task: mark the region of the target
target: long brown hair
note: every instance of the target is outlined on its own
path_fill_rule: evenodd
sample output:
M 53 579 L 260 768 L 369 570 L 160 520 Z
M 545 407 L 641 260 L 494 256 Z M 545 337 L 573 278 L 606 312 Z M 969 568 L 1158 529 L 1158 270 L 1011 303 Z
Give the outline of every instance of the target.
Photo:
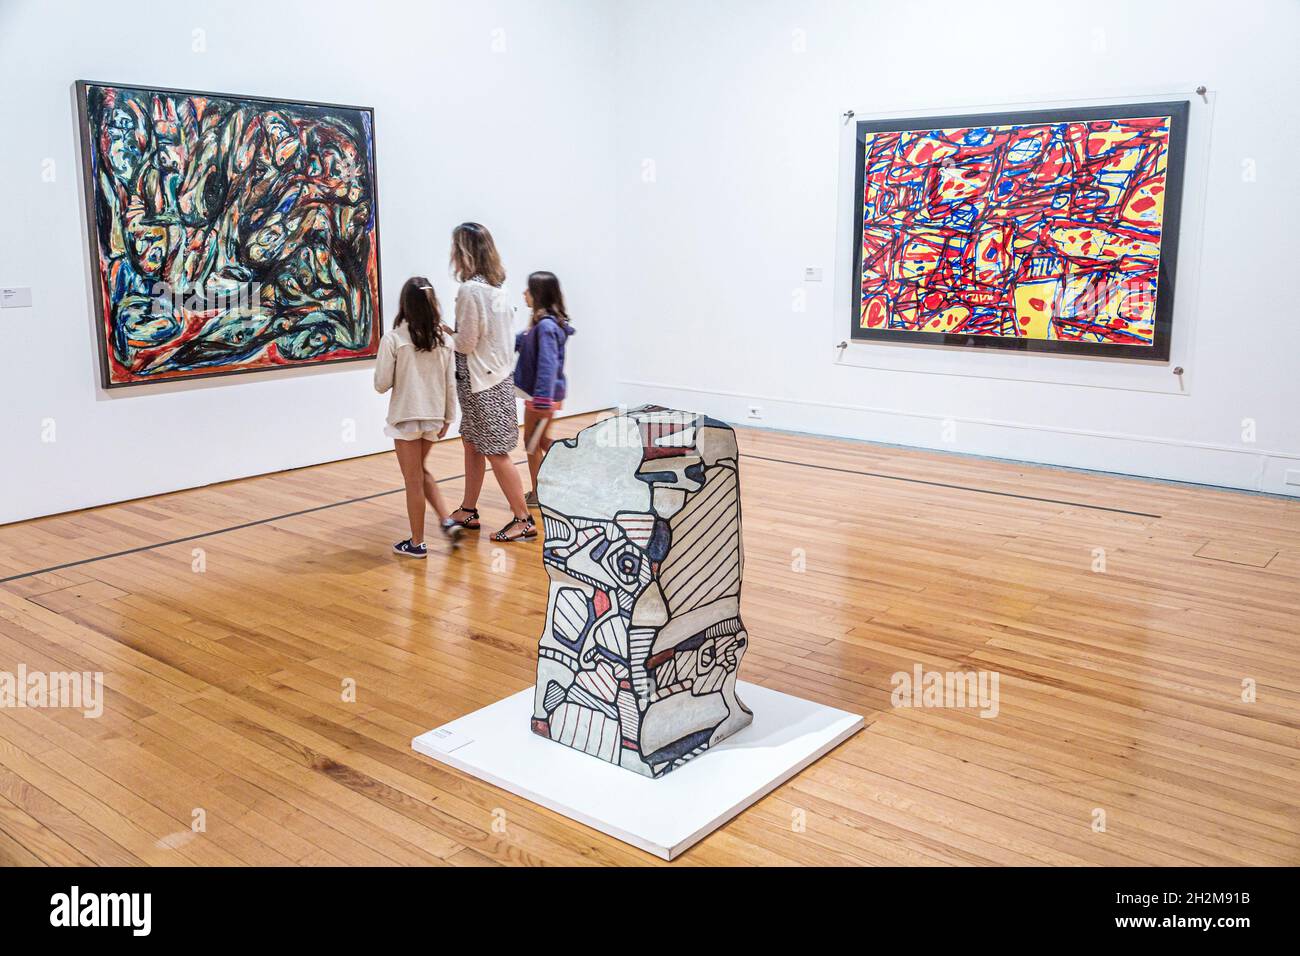
M 527 287 L 531 297 L 533 313 L 532 324 L 536 324 L 542 317 L 549 314 L 563 325 L 570 325 L 559 280 L 551 271 L 535 271 L 528 276 Z
M 419 351 L 429 351 L 443 345 L 440 310 L 435 291 L 427 278 L 418 276 L 408 279 L 403 285 L 399 300 L 399 310 L 394 323 L 394 327 L 406 324 L 413 345 Z
M 506 274 L 490 231 L 483 225 L 473 222 L 465 222 L 453 229 L 450 261 L 452 270 L 457 280 L 463 282 L 480 275 L 492 286 L 499 287 L 505 282 Z

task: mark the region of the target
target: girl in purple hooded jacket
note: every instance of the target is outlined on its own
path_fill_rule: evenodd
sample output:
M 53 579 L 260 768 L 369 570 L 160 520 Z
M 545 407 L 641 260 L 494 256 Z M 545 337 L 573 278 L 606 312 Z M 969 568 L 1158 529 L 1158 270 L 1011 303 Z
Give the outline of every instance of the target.
M 530 328 L 516 336 L 517 361 L 514 377 L 515 386 L 525 397 L 524 437 L 533 488 L 526 498 L 529 507 L 537 507 L 537 477 L 541 462 L 551 443 L 548 433 L 554 413 L 562 407 L 567 385 L 564 369 L 566 341 L 575 331 L 569 322 L 559 282 L 553 273 L 539 270 L 528 277 L 524 298 L 532 313 Z

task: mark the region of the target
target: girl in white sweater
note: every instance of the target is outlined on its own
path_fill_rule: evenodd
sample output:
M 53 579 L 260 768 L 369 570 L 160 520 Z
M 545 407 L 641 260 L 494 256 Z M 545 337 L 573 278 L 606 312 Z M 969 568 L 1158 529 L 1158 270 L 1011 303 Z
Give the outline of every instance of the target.
M 449 516 L 435 478 L 428 472 L 425 462 L 434 441 L 443 438 L 456 414 L 455 363 L 452 348 L 444 335 L 436 295 L 427 279 L 415 276 L 403 284 L 395 326 L 381 338 L 374 380 L 377 392 L 391 392 L 385 434 L 394 439 L 394 446 L 405 484 L 406 501 L 411 537 L 392 546 L 396 554 L 423 559 L 427 554 L 424 533 L 426 499 L 438 515 L 442 532 L 455 545 L 464 526 Z

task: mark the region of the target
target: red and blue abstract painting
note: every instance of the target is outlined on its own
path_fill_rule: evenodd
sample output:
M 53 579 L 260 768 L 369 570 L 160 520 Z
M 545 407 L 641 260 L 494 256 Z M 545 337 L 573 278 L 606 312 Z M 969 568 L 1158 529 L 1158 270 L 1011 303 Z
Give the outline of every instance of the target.
M 382 330 L 373 111 L 363 108 L 83 82 L 77 84 L 103 384 L 110 387 L 374 357 Z
M 854 338 L 1165 359 L 1169 352 L 1173 282 L 1188 103 L 1184 102 L 857 123 L 857 293 L 852 328 Z

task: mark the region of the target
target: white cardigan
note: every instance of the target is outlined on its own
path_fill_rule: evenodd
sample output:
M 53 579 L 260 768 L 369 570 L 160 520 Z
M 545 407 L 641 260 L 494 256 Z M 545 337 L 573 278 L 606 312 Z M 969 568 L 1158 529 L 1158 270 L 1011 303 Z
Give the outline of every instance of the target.
M 479 279 L 470 279 L 459 286 L 455 304 L 455 351 L 465 355 L 470 379 L 470 392 L 475 393 L 485 391 L 512 376 L 514 367 L 513 309 L 507 304 L 507 295 L 504 289 L 494 287 Z
M 391 391 L 387 423 L 394 426 L 407 421 L 447 423 L 454 419 L 457 409 L 454 377 L 455 363 L 450 343 L 444 338 L 444 344 L 429 351 L 418 351 L 413 345 L 406 325 L 399 325 L 386 332 L 380 342 L 374 374 L 374 387 L 380 393 Z

